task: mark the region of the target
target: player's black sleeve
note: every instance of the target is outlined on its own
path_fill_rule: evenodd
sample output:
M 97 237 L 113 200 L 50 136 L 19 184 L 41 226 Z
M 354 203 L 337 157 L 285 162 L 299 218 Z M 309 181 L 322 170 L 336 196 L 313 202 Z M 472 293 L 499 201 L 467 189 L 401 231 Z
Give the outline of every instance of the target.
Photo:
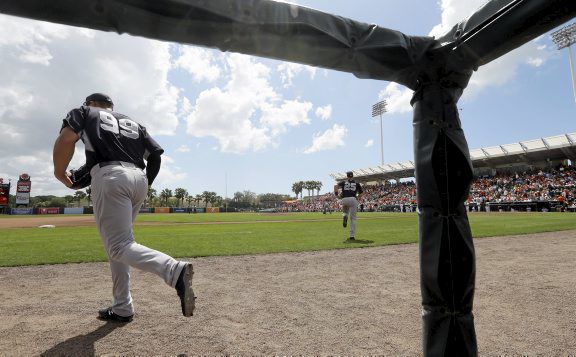
M 163 154 L 164 153 L 164 149 L 149 135 L 145 127 L 141 127 L 144 144 L 146 152 L 145 156 L 150 155 L 150 156 L 155 155 L 159 156 Z
M 358 183 L 357 186 L 357 191 L 358 195 L 362 194 L 363 193 L 363 189 L 360 183 Z
M 160 154 L 150 154 L 148 157 L 147 161 L 146 170 L 146 174 L 148 181 L 148 185 L 151 185 L 156 177 L 160 169 L 161 163 L 161 158 Z
M 70 111 L 67 115 L 65 119 L 63 119 L 63 123 L 60 131 L 66 127 L 70 127 L 75 133 L 80 134 L 84 130 L 86 123 L 86 117 L 83 108 L 77 108 Z

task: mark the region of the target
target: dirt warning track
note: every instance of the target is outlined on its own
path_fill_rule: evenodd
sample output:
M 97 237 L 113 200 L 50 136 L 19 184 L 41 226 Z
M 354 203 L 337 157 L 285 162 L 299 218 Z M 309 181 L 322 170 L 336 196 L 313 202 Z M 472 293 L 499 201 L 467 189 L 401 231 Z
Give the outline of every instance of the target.
M 132 288 L 136 311 L 134 322 L 125 325 L 107 324 L 96 319 L 96 310 L 110 303 L 111 284 L 107 263 L 99 263 L 0 268 L 0 356 L 41 355 L 50 356 L 71 355 L 229 355 L 296 355 L 421 355 L 421 329 L 418 251 L 417 244 L 312 252 L 201 258 L 191 259 L 195 267 L 195 291 L 198 296 L 197 309 L 193 318 L 182 317 L 176 293 L 154 275 L 134 270 Z M 480 355 L 572 355 L 576 353 L 576 306 L 574 257 L 576 253 L 576 230 L 529 235 L 476 239 L 477 267 L 477 285 L 474 310 Z

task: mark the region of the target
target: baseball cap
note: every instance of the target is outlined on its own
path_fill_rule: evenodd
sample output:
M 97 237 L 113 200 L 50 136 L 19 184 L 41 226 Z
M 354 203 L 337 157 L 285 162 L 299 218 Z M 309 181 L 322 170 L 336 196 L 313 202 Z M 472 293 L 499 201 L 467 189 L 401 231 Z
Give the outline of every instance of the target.
M 346 176 L 349 178 L 353 177 L 353 173 L 352 171 L 348 171 L 347 173 L 346 171 Z
M 95 101 L 102 102 L 109 104 L 113 106 L 114 104 L 112 100 L 108 95 L 101 93 L 94 93 L 86 97 L 85 103 L 87 103 L 91 101 Z

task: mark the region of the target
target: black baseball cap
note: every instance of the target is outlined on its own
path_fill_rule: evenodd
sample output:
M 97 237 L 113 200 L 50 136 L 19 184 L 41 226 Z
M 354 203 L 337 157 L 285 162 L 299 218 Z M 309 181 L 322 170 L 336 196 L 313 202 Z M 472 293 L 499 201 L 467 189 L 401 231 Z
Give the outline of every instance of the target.
M 91 101 L 95 101 L 102 102 L 106 103 L 112 106 L 114 105 L 113 101 L 112 100 L 108 95 L 101 93 L 94 93 L 85 98 L 85 104 Z
M 346 176 L 349 178 L 353 177 L 353 173 L 352 171 L 348 171 L 347 173 L 346 171 Z

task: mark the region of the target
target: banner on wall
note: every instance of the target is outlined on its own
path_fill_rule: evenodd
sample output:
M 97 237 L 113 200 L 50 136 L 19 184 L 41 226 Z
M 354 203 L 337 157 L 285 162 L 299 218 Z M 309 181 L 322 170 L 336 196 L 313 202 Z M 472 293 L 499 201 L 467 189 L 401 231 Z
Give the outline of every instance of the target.
M 11 214 L 14 215 L 32 215 L 33 213 L 33 208 L 12 208 L 11 210 Z
M 25 173 L 21 174 L 17 183 L 16 190 L 16 199 L 15 203 L 18 205 L 28 205 L 30 202 L 31 183 L 30 176 Z
M 0 178 L 0 206 L 7 206 L 9 205 L 9 201 L 10 183 L 4 183 L 2 178 Z
M 67 207 L 65 208 L 64 209 L 64 214 L 83 214 L 84 212 L 84 208 L 82 207 Z
M 46 215 L 47 214 L 59 214 L 60 212 L 60 208 L 58 207 L 43 207 L 38 209 L 38 214 Z

